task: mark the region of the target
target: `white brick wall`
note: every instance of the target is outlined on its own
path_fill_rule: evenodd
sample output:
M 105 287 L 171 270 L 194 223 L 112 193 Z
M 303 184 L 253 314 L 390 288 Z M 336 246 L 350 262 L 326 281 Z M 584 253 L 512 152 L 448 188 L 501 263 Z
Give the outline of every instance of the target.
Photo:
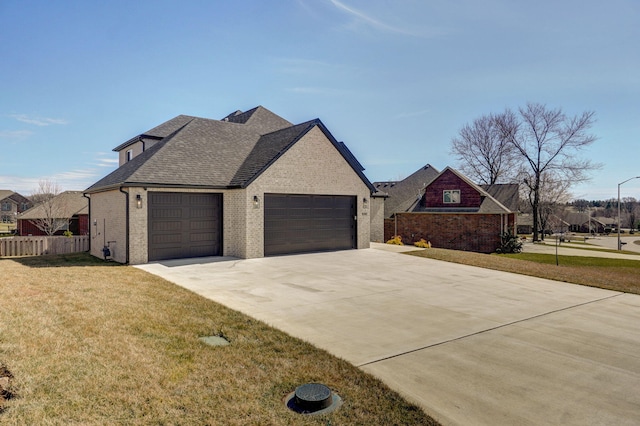
M 370 231 L 370 241 L 375 242 L 384 242 L 384 198 L 380 197 L 372 197 L 370 201 L 370 206 L 371 210 L 370 215 L 371 230 Z
M 153 188 L 153 191 L 223 193 L 223 255 L 244 258 L 264 257 L 264 233 L 263 206 L 265 193 L 285 193 L 327 195 L 344 195 L 355 196 L 357 200 L 357 232 L 358 248 L 369 248 L 371 204 L 369 189 L 317 126 L 308 133 L 272 165 L 246 189 L 226 190 L 203 190 L 199 189 Z M 125 194 L 117 190 L 91 194 L 91 254 L 102 258 L 103 236 L 108 241 L 114 241 L 114 260 L 122 263 L 126 262 L 126 201 Z M 148 262 L 148 207 L 147 190 L 139 187 L 124 188 L 129 192 L 129 264 L 139 264 Z M 141 195 L 143 208 L 139 209 L 135 205 L 137 194 Z M 253 198 L 255 194 L 260 198 L 259 207 L 255 208 Z M 93 226 L 94 219 L 99 223 L 97 227 Z M 106 220 L 106 227 L 101 224 Z
M 245 203 L 247 214 L 247 223 L 246 258 L 264 257 L 264 236 L 263 203 L 265 193 L 289 193 L 323 195 L 346 195 L 357 196 L 357 232 L 358 248 L 369 248 L 370 228 L 369 209 L 363 209 L 363 198 L 369 200 L 370 191 L 369 189 L 319 128 L 315 127 L 293 146 L 250 185 L 246 190 Z M 253 195 L 260 197 L 260 208 L 253 209 Z
M 116 189 L 115 190 L 91 194 L 90 205 L 90 215 L 89 220 L 90 234 L 91 254 L 97 257 L 103 258 L 103 248 L 107 243 L 110 247 L 112 256 L 115 261 L 122 263 L 126 263 L 126 232 L 125 195 Z

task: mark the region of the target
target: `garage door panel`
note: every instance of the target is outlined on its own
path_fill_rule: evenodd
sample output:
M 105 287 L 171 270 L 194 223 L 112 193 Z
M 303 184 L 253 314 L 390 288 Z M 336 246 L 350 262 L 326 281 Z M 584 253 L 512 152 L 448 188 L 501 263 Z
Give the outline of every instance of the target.
M 203 242 L 208 242 L 213 241 L 215 237 L 215 233 L 209 232 L 207 233 L 200 233 L 190 234 L 190 242 L 194 243 Z
M 349 196 L 265 194 L 265 255 L 269 255 L 317 251 L 349 249 L 356 247 L 355 204 L 355 197 Z
M 165 193 L 149 192 L 149 261 L 158 260 L 206 256 L 222 255 L 222 194 Z
M 155 233 L 164 232 L 171 232 L 180 231 L 182 226 L 182 221 L 153 221 L 150 226 L 151 231 Z
M 167 244 L 174 245 L 182 240 L 182 233 L 166 233 L 162 234 L 151 235 L 151 241 L 156 245 Z
M 151 216 L 152 218 L 163 219 L 174 219 L 183 217 L 183 212 L 181 208 L 168 208 L 164 207 L 164 208 L 160 207 L 153 210 Z

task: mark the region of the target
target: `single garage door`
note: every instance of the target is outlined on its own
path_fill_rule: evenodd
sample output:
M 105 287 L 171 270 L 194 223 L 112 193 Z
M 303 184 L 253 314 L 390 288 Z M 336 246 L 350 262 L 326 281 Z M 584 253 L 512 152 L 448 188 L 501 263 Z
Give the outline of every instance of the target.
M 149 261 L 208 256 L 218 256 L 222 254 L 222 194 L 182 193 L 148 192 L 148 207 L 149 217 L 148 221 L 149 243 Z
M 318 251 L 340 250 L 356 248 L 356 197 L 350 196 L 273 194 L 265 194 L 264 201 L 264 232 L 265 256 L 272 255 Z

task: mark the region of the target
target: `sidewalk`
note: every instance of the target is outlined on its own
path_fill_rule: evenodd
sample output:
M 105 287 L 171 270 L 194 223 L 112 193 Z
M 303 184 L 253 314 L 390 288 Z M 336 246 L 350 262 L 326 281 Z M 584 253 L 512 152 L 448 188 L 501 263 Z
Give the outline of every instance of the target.
M 564 242 L 559 244 L 557 248 L 558 255 L 571 256 L 598 257 L 636 260 L 640 261 L 640 245 L 634 244 L 633 241 L 639 238 L 628 237 L 627 243 L 623 249 L 627 251 L 637 251 L 639 255 L 619 253 L 615 248 L 617 244 L 617 240 L 610 237 L 605 237 L 601 238 L 596 238 L 587 240 L 587 245 L 583 244 L 575 244 Z M 526 242 L 523 245 L 523 252 L 528 253 L 556 254 L 556 243 L 554 239 L 549 241 L 536 243 Z M 613 247 L 608 247 L 613 244 Z

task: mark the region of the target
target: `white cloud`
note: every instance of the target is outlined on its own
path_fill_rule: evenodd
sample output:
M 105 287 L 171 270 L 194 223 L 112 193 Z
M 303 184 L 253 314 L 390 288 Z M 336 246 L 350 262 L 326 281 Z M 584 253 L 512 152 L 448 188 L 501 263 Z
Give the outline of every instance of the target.
M 347 14 L 353 18 L 355 23 L 362 24 L 379 31 L 394 33 L 414 37 L 430 37 L 444 34 L 445 31 L 441 29 L 425 27 L 424 25 L 418 29 L 408 26 L 391 25 L 364 12 L 353 7 L 347 5 L 341 1 L 337 0 L 328 0 L 331 4 L 341 11 Z
M 42 126 L 57 125 L 65 125 L 69 122 L 63 119 L 43 117 L 31 117 L 25 114 L 10 114 L 10 117 L 16 119 L 17 121 L 42 127 Z
M 38 188 L 39 182 L 44 181 L 56 182 L 62 191 L 71 190 L 84 190 L 96 181 L 98 176 L 95 170 L 71 170 L 73 171 L 59 173 L 48 176 L 26 177 L 6 175 L 0 175 L 0 189 L 8 189 L 19 193 L 25 196 L 31 195 Z
M 115 168 L 117 167 L 119 163 L 119 159 L 117 158 L 100 158 L 96 164 L 96 165 L 100 167 L 108 167 Z

